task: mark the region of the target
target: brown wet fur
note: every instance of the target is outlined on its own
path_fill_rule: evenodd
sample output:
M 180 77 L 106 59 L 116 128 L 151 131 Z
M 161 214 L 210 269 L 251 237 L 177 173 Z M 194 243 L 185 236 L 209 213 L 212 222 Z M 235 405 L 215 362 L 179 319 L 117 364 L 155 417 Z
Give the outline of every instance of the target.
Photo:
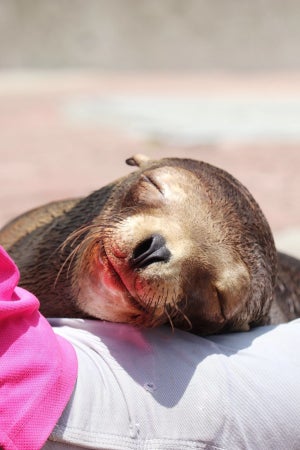
M 129 165 L 139 167 L 133 173 L 93 193 L 86 198 L 62 201 L 43 206 L 18 217 L 0 231 L 0 242 L 18 264 L 21 274 L 21 285 L 37 295 L 41 303 L 41 312 L 48 317 L 96 317 L 100 319 L 131 323 L 141 326 L 154 326 L 168 322 L 173 326 L 188 329 L 197 334 L 208 334 L 234 330 L 246 330 L 259 324 L 284 322 L 300 316 L 300 260 L 276 252 L 271 231 L 261 210 L 247 189 L 227 172 L 203 162 L 174 158 L 150 161 L 141 154 L 126 160 Z M 171 258 L 155 262 L 146 267 L 133 266 L 134 253 L 152 231 L 162 235 Z M 96 292 L 108 298 L 107 305 L 98 311 Z M 89 308 L 89 300 L 89 294 L 93 300 L 93 306 Z M 109 286 L 102 291 L 101 283 Z

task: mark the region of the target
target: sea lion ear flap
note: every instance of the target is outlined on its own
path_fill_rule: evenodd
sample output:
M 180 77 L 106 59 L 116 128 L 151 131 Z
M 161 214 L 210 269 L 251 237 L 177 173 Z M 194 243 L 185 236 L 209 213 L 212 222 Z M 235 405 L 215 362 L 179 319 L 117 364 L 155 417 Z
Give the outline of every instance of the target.
M 140 168 L 141 167 L 146 164 L 150 161 L 150 158 L 144 155 L 140 154 L 137 154 L 127 159 L 126 160 L 126 164 L 130 166 L 135 166 Z

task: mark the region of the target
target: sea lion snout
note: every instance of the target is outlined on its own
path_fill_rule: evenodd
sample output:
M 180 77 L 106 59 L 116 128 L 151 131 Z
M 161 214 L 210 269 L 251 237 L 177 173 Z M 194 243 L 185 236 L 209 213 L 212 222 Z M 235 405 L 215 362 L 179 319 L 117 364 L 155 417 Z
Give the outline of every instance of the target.
M 153 263 L 160 262 L 167 262 L 170 258 L 171 254 L 166 245 L 165 240 L 163 236 L 159 234 L 154 234 L 139 243 L 133 251 L 131 262 L 133 268 L 138 268 L 138 269 L 146 267 Z

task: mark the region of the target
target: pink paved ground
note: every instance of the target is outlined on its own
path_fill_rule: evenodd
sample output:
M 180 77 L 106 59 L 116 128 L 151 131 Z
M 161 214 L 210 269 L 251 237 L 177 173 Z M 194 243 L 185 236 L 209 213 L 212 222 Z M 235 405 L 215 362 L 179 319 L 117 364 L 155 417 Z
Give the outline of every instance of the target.
M 63 109 L 66 102 L 79 95 L 108 95 L 117 93 L 132 94 L 136 93 L 175 94 L 219 92 L 220 95 L 250 95 L 254 93 L 267 96 L 278 95 L 283 97 L 300 91 L 300 76 L 273 77 L 183 76 L 173 77 L 166 75 L 145 76 L 141 75 L 114 76 L 89 74 L 50 73 L 17 75 L 7 73 L 0 75 L 0 175 L 1 179 L 0 202 L 0 226 L 19 213 L 48 201 L 85 194 L 132 170 L 123 163 L 125 159 L 135 153 L 144 153 L 154 158 L 166 156 L 181 156 L 204 160 L 224 168 L 237 177 L 248 187 L 260 204 L 275 231 L 298 226 L 300 222 L 300 204 L 299 200 L 300 184 L 299 170 L 300 166 L 300 143 L 253 143 L 221 142 L 211 147 L 197 146 L 186 148 L 165 143 L 155 143 L 134 138 L 117 127 L 107 127 L 81 122 L 73 123 L 65 117 Z

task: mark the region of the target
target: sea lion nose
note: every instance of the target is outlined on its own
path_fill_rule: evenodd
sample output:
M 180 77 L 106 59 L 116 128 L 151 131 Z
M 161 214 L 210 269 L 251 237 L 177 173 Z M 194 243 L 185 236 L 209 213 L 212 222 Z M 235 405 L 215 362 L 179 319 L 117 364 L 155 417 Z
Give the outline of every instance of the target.
M 159 234 L 154 234 L 149 237 L 138 244 L 136 248 L 134 249 L 132 257 L 132 263 L 135 268 L 143 268 L 148 266 L 153 263 L 158 262 L 167 262 L 170 258 L 171 254 L 165 244 L 165 239 Z

